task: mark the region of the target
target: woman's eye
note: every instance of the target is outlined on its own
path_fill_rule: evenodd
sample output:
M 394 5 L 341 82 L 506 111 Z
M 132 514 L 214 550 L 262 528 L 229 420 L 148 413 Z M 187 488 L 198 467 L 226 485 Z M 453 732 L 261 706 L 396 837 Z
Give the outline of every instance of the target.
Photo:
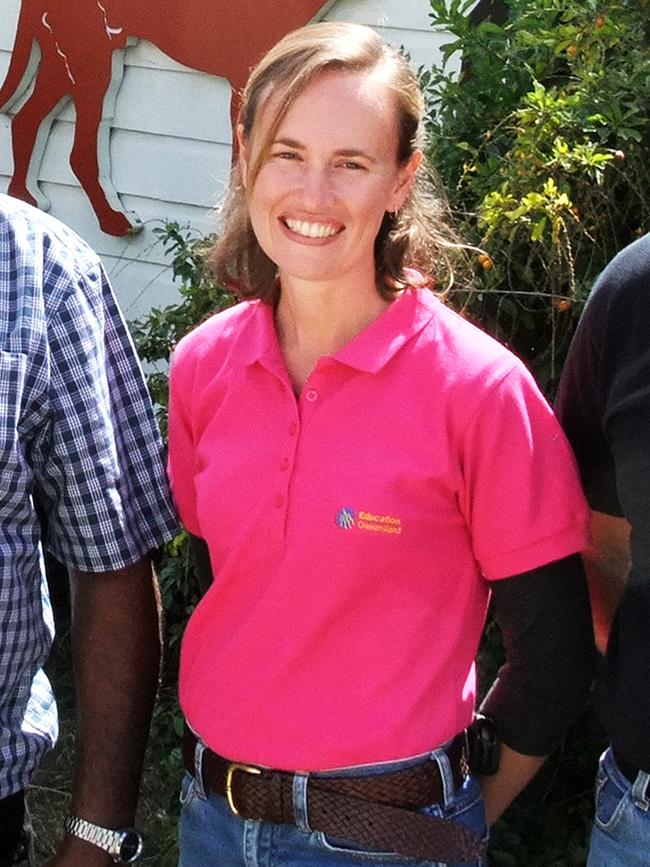
M 349 169 L 354 171 L 359 170 L 365 170 L 365 166 L 355 161 L 351 160 L 347 160 L 340 164 L 344 168 Z
M 299 158 L 299 156 L 296 152 L 290 151 L 281 151 L 273 154 L 273 156 L 280 159 L 289 160 L 295 160 Z

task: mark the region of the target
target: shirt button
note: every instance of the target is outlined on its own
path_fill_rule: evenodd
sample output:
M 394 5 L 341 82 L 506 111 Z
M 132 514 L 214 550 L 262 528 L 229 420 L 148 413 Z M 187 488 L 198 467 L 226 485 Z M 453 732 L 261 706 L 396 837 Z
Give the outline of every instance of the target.
M 288 432 L 289 436 L 293 436 L 296 434 L 297 430 L 297 423 L 295 422 L 291 422 L 288 428 Z
M 282 461 L 281 460 L 280 469 L 281 471 L 285 471 L 288 469 L 289 465 L 289 461 L 288 457 L 284 457 Z
M 310 402 L 315 402 L 318 398 L 318 393 L 315 389 L 310 389 L 306 391 L 305 395 L 305 399 Z
M 284 504 L 284 498 L 282 494 L 277 494 L 275 500 L 275 504 L 276 508 L 281 508 Z

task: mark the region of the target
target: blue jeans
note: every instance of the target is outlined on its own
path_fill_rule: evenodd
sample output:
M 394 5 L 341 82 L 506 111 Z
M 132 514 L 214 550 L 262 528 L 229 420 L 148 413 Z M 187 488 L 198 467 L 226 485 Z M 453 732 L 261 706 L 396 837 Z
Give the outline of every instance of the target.
M 647 867 L 650 861 L 650 774 L 640 770 L 634 783 L 630 782 L 619 769 L 609 747 L 600 758 L 596 783 L 595 806 L 595 820 L 592 834 L 587 867 Z
M 180 852 L 179 867 L 345 867 L 349 865 L 377 864 L 392 867 L 462 867 L 458 864 L 443 865 L 432 861 L 417 861 L 388 852 L 369 851 L 351 841 L 342 840 L 309 830 L 307 799 L 307 775 L 296 775 L 294 782 L 294 810 L 299 822 L 293 825 L 241 819 L 231 813 L 224 797 L 202 792 L 198 780 L 186 773 L 181 789 Z M 488 832 L 480 789 L 475 779 L 470 774 L 457 790 L 453 792 L 453 780 L 448 758 L 443 749 L 436 749 L 427 757 L 385 764 L 356 767 L 345 771 L 348 776 L 364 776 L 410 766 L 429 759 L 437 762 L 443 782 L 444 802 L 426 807 L 421 811 L 434 816 L 452 819 L 467 826 L 487 842 Z M 463 867 L 487 867 L 487 860 L 464 862 Z

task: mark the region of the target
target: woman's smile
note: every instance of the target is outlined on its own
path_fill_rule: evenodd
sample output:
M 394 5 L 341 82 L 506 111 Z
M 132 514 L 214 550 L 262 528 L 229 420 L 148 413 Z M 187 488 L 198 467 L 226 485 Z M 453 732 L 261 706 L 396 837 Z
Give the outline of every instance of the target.
M 299 220 L 290 218 L 286 218 L 281 221 L 292 232 L 302 238 L 319 239 L 331 238 L 344 230 L 344 227 L 322 222 L 314 222 L 306 220 Z
M 408 194 L 414 167 L 397 163 L 396 107 L 393 94 L 380 73 L 330 71 L 318 77 L 296 97 L 274 133 L 260 170 L 247 192 L 251 223 L 260 246 L 279 269 L 281 282 L 285 290 L 290 282 L 330 284 L 375 292 L 374 244 L 386 212 L 398 210 Z M 280 89 L 269 96 L 259 115 L 251 140 L 242 143 L 241 162 L 244 184 L 250 160 L 280 107 L 284 94 Z

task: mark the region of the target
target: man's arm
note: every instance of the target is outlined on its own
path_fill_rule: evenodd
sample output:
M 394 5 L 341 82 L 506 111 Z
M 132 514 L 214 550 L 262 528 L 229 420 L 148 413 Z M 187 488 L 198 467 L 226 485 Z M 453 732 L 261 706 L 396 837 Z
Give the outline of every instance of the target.
M 152 570 L 150 557 L 146 557 L 132 565 L 112 572 L 100 573 L 77 572 L 72 574 L 72 642 L 78 705 L 77 711 L 78 727 L 77 752 L 72 808 L 72 814 L 104 827 L 117 829 L 133 825 L 144 755 L 160 666 L 160 610 L 157 586 Z M 68 834 L 49 867 L 106 867 L 114 863 L 110 856 L 97 847 Z
M 590 543 L 582 555 L 588 580 L 596 645 L 601 653 L 605 653 L 613 620 L 624 592 L 631 564 L 630 551 L 631 524 L 624 518 L 610 515 L 593 510 L 590 515 Z

